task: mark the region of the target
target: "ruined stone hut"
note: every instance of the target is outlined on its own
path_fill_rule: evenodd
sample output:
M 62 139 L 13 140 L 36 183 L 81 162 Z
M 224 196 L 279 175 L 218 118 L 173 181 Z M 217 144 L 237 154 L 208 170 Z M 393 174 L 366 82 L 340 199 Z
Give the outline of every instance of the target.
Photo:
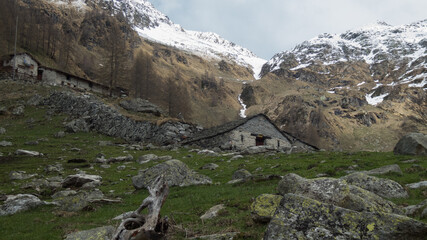
M 205 148 L 213 148 L 218 147 L 222 149 L 229 149 L 242 150 L 254 146 L 267 146 L 279 150 L 287 148 L 288 149 L 292 147 L 292 141 L 280 131 L 280 129 L 266 116 L 262 114 L 258 114 L 247 118 L 227 123 L 223 125 L 204 130 L 194 135 L 188 140 L 182 143 L 186 145 L 194 145 Z

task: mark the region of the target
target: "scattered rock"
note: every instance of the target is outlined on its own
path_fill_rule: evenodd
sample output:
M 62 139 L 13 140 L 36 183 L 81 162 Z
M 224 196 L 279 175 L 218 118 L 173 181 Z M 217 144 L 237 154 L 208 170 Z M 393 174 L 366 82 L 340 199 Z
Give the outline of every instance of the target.
M 76 164 L 87 163 L 89 162 L 85 159 L 75 158 L 76 159 L 71 159 L 67 161 L 67 163 Z
M 24 106 L 18 106 L 14 108 L 13 107 L 12 114 L 12 115 L 19 116 L 25 115 L 24 114 Z
M 404 174 L 399 166 L 400 165 L 395 164 L 393 165 L 384 166 L 379 168 L 378 168 L 367 171 L 363 171 L 363 173 L 365 173 L 369 175 L 380 175 L 394 173 L 401 175 Z
M 410 133 L 399 140 L 394 149 L 394 153 L 396 154 L 407 155 L 427 155 L 427 135 L 426 135 L 422 133 Z
M 141 164 L 147 163 L 151 161 L 156 161 L 158 158 L 158 156 L 154 154 L 145 154 L 147 155 L 140 156 L 137 161 L 140 165 Z
M 136 189 L 140 189 L 145 188 L 151 185 L 156 178 L 161 175 L 164 175 L 167 182 L 169 186 L 185 186 L 207 184 L 211 184 L 212 180 L 208 177 L 197 173 L 190 169 L 182 162 L 178 160 L 170 160 L 163 163 L 157 165 L 153 167 L 142 171 L 136 176 L 132 177 L 132 181 L 133 185 Z
M 83 119 L 75 119 L 77 120 L 73 120 L 65 125 L 66 131 L 67 132 L 71 133 L 84 132 L 89 132 L 89 127 L 85 120 Z
M 3 205 L 0 206 L 0 216 L 3 216 L 12 215 L 16 213 L 29 210 L 37 207 L 42 205 L 46 205 L 47 203 L 43 201 L 42 201 L 37 197 L 33 195 L 27 194 L 20 194 L 16 195 L 9 195 Z
M 416 159 L 409 159 L 411 160 L 405 160 L 401 162 L 403 163 L 416 163 L 420 162 Z
M 346 180 L 349 184 L 354 185 L 374 193 L 384 198 L 405 198 L 409 197 L 409 196 L 405 189 L 398 183 L 392 180 L 388 179 L 379 178 L 362 173 L 354 173 L 343 177 L 340 179 Z
M 233 179 L 235 180 L 228 181 L 227 184 L 234 185 L 232 184 L 237 184 L 245 182 L 245 180 L 243 179 Z
M 420 239 L 425 239 L 427 232 L 427 224 L 399 215 L 381 212 L 357 212 L 330 204 L 320 202 L 307 197 L 291 194 L 285 194 L 268 226 L 267 230 L 264 236 L 264 240 L 291 239 Z
M 408 184 L 405 186 L 411 189 L 417 189 L 425 187 L 427 187 L 427 181 L 423 181 L 416 183 Z
M 422 166 L 417 164 L 413 164 L 412 166 L 406 169 L 405 168 L 405 172 L 411 173 L 418 172 L 424 172 L 425 170 Z
M 256 222 L 264 223 L 268 223 L 270 221 L 274 214 L 279 204 L 283 197 L 279 195 L 265 194 L 261 194 L 263 195 L 258 196 L 252 204 L 251 207 L 251 211 L 252 219 Z
M 62 187 L 65 188 L 72 187 L 79 188 L 83 186 L 85 184 L 89 182 L 99 182 L 99 184 L 102 180 L 102 177 L 97 175 L 77 174 L 73 175 L 70 175 L 66 177 L 62 183 Z
M 71 212 L 79 211 L 83 209 L 93 202 L 99 200 L 104 199 L 104 195 L 100 190 L 96 189 L 95 190 L 89 191 L 80 191 L 75 193 L 73 192 L 64 192 L 55 196 L 54 201 L 60 208 L 61 210 Z
M 59 173 L 59 174 L 63 172 L 64 168 L 63 168 L 62 164 L 58 164 L 60 163 L 52 165 L 47 165 L 44 169 L 44 170 L 47 174 L 54 173 Z
M 65 240 L 108 240 L 112 239 L 115 232 L 116 228 L 112 226 L 107 226 L 103 227 L 100 227 L 84 231 L 77 232 L 69 234 L 66 236 Z
M 242 155 L 236 155 L 234 156 L 230 159 L 231 161 L 244 158 Z
M 127 168 L 126 167 L 125 165 L 120 165 L 122 166 L 118 166 L 117 169 L 119 171 L 121 171 Z
M 5 141 L 1 141 L 0 144 L 1 148 L 2 147 L 12 146 L 13 144 L 11 142 Z
M 39 174 L 26 174 L 26 172 L 24 171 L 11 171 L 9 174 L 10 181 L 11 180 L 24 180 L 32 178 L 38 175 Z
M 105 164 L 109 161 L 105 158 L 106 157 L 102 155 L 102 156 L 97 157 L 94 162 L 97 163 L 101 164 Z
M 329 175 L 325 173 L 320 173 L 316 175 L 316 178 L 328 177 Z
M 233 173 L 232 179 L 234 180 L 239 179 L 245 179 L 250 177 L 253 175 L 250 172 L 244 169 L 240 169 Z
M 64 131 L 60 131 L 54 134 L 55 139 L 56 138 L 63 138 L 67 135 L 66 134 Z
M 31 156 L 43 156 L 43 154 L 35 151 L 23 150 L 24 149 L 19 149 L 15 151 L 15 155 Z
M 202 150 L 197 153 L 199 155 L 204 155 L 212 157 L 216 157 L 220 156 L 219 154 L 214 151 L 206 149 L 204 150 Z
M 2 127 L 0 127 L 0 135 L 2 135 L 6 133 L 6 129 Z
M 108 159 L 107 163 L 108 162 L 109 163 L 124 162 L 129 162 L 134 160 L 133 156 L 129 154 L 130 155 L 125 156 L 121 156 Z
M 409 206 L 404 208 L 405 214 L 410 217 L 414 217 L 427 218 L 427 216 L 424 212 L 427 208 L 427 200 L 425 200 L 420 203 L 416 205 Z
M 102 147 L 115 145 L 110 141 L 98 141 L 98 145 Z
M 108 164 L 103 164 L 99 166 L 102 168 L 107 169 L 108 169 L 112 166 Z
M 60 191 L 53 194 L 52 197 L 53 199 L 57 199 L 66 197 L 74 195 L 75 195 L 78 193 L 74 190 L 63 190 L 65 191 Z
M 200 217 L 200 219 L 205 220 L 211 219 L 219 215 L 217 214 L 226 207 L 222 204 L 219 205 L 217 205 L 211 208 L 204 214 Z
M 159 156 L 157 160 L 158 161 L 166 161 L 171 160 L 174 158 L 171 156 L 168 155 L 164 156 Z
M 206 164 L 199 169 L 211 170 L 214 170 L 218 168 L 219 166 L 217 164 L 213 163 L 210 163 Z
M 306 179 L 296 174 L 291 173 L 284 176 L 284 178 L 279 183 L 278 188 L 279 194 L 284 195 L 290 193 L 302 195 L 324 203 L 332 204 L 356 211 L 383 212 L 400 214 L 401 210 L 393 203 L 384 199 L 373 193 L 356 186 L 349 184 L 344 180 L 340 179 L 328 178 Z

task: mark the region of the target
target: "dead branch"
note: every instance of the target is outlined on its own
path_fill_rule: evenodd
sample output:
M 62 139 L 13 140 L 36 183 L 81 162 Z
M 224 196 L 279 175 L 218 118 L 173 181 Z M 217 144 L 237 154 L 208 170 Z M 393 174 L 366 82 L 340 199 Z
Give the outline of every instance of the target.
M 167 218 L 160 219 L 160 211 L 169 193 L 169 188 L 163 176 L 159 176 L 148 189 L 150 194 L 147 198 L 145 198 L 138 209 L 125 219 L 123 219 L 116 232 L 112 240 L 130 240 L 163 239 L 164 236 L 167 230 Z M 145 216 L 141 214 L 141 211 L 146 208 L 148 209 L 148 214 Z

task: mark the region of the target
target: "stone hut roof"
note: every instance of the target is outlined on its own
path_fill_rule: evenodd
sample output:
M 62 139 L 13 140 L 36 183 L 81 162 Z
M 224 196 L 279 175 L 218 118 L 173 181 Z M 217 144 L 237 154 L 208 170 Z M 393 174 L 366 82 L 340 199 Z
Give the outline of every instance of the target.
M 234 121 L 215 127 L 203 130 L 203 131 L 197 133 L 192 136 L 187 140 L 182 142 L 183 145 L 188 144 L 204 139 L 215 137 L 231 131 L 235 129 L 249 121 L 257 117 L 263 117 L 275 127 L 278 132 L 279 132 L 287 139 L 292 143 L 293 141 L 280 130 L 266 115 L 262 114 L 257 114 L 246 118 Z

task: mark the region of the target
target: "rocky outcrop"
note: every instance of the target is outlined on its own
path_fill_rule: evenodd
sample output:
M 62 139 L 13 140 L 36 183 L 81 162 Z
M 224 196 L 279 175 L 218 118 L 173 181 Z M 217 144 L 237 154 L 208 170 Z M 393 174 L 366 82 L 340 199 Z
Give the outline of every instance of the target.
M 390 213 L 378 212 L 360 212 L 336 206 L 336 205 L 325 203 L 303 196 L 292 194 L 285 194 L 268 227 L 264 237 L 265 240 L 298 239 L 388 239 L 392 240 L 403 239 L 424 239 L 427 234 L 427 225 L 423 223 L 407 217 Z
M 189 169 L 187 165 L 182 162 L 178 160 L 170 160 L 163 163 L 157 165 L 153 167 L 142 171 L 136 176 L 132 177 L 132 181 L 133 185 L 136 189 L 141 189 L 146 188 L 151 185 L 158 176 L 163 175 L 165 179 L 169 186 L 185 186 L 207 184 L 211 184 L 212 180 L 208 177 L 194 172 L 193 170 Z
M 388 179 L 379 178 L 372 176 L 370 176 L 364 173 L 355 173 L 348 175 L 341 178 L 351 185 L 357 186 L 364 189 L 374 193 L 384 198 L 405 198 L 409 197 L 409 196 L 405 189 L 398 183 L 392 180 Z
M 180 122 L 167 122 L 159 126 L 149 122 L 137 121 L 124 116 L 111 107 L 105 104 L 97 98 L 93 96 L 83 95 L 77 95 L 72 93 L 60 92 L 55 92 L 45 99 L 44 104 L 49 106 L 59 112 L 67 113 L 78 120 L 79 126 L 85 126 L 84 121 L 89 129 L 109 136 L 119 137 L 129 141 L 141 141 L 164 145 L 173 144 L 179 142 L 193 133 L 197 131 L 196 127 L 192 125 Z M 71 125 L 76 127 L 76 124 Z M 86 129 L 86 126 L 81 129 Z
M 345 180 L 330 178 L 306 179 L 298 175 L 292 173 L 287 175 L 279 182 L 278 189 L 280 194 L 285 195 L 290 193 L 304 196 L 324 203 L 333 204 L 337 206 L 350 209 L 356 211 L 382 212 L 389 213 L 402 213 L 402 211 L 393 203 L 384 199 L 373 193 L 359 187 L 349 184 Z
M 427 155 L 427 135 L 426 135 L 422 133 L 410 133 L 399 140 L 394 149 L 394 153 L 396 154 L 409 155 Z

